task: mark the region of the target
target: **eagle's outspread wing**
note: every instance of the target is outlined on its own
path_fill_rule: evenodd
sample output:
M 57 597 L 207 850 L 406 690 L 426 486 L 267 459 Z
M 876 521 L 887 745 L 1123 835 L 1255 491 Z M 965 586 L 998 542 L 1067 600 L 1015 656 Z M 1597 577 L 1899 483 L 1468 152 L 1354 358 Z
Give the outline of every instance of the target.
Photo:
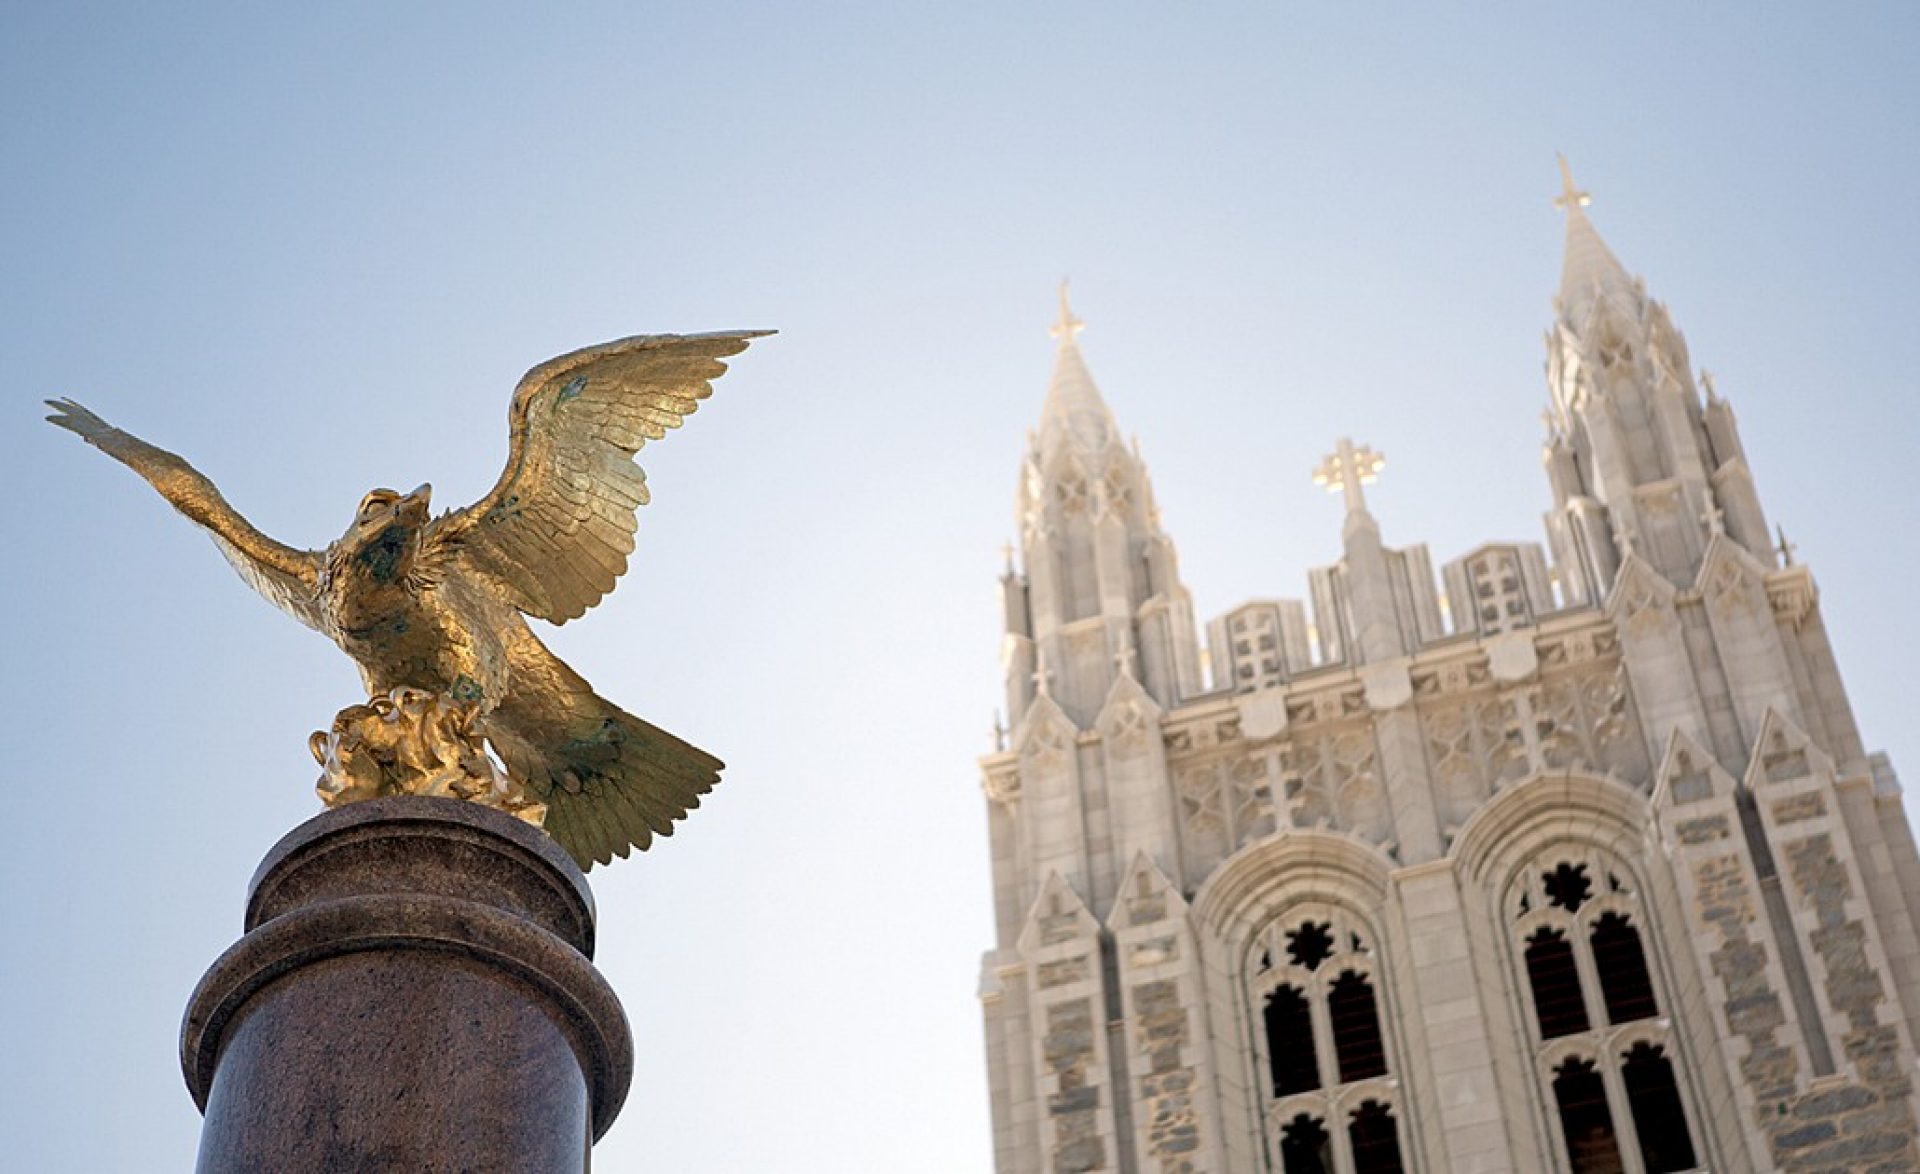
M 180 457 L 110 425 L 72 399 L 45 401 L 54 411 L 47 420 L 74 433 L 136 472 L 182 513 L 205 529 L 238 574 L 267 600 L 312 629 L 325 631 L 316 592 L 323 557 L 318 552 L 285 546 L 257 530 L 224 499 L 212 482 Z
M 522 612 L 560 624 L 579 617 L 611 591 L 633 552 L 638 508 L 649 500 L 644 475 L 632 458 L 648 440 L 658 439 L 698 408 L 731 357 L 765 330 L 688 335 L 639 336 L 580 350 L 541 364 L 520 380 L 510 408 L 510 452 L 503 476 L 482 500 L 435 523 L 426 540 L 444 566 L 475 575 Z M 482 719 L 482 727 L 509 770 L 548 803 L 547 830 L 585 868 L 667 835 L 718 781 L 721 761 L 595 696 L 587 682 L 544 647 L 523 623 L 508 630 L 508 692 Z
M 638 508 L 649 500 L 644 475 L 632 458 L 648 440 L 661 438 L 711 394 L 711 382 L 727 369 L 721 359 L 740 352 L 764 330 L 693 335 L 638 336 L 573 352 L 535 367 L 518 383 L 510 409 L 510 450 L 506 468 L 496 485 L 478 502 L 439 521 L 434 536 L 447 556 L 491 581 L 520 611 L 560 624 L 579 617 L 611 591 L 633 550 Z
M 675 822 L 684 818 L 719 781 L 721 761 L 630 714 L 595 694 L 587 682 L 543 645 L 524 624 L 513 625 L 507 647 L 512 685 L 501 704 L 480 719 L 481 728 L 513 776 L 531 788 L 548 805 L 544 828 L 585 869 L 648 847 L 654 836 L 670 836 Z

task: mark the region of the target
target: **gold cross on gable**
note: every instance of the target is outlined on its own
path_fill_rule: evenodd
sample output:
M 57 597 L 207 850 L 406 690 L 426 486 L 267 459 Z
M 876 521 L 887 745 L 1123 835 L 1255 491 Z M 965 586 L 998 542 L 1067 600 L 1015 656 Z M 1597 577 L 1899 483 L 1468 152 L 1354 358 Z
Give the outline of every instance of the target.
M 1587 206 L 1592 202 L 1589 192 L 1577 189 L 1571 177 L 1569 166 L 1564 154 L 1556 154 L 1563 183 L 1562 193 L 1554 198 L 1554 207 L 1569 212 L 1574 208 Z
M 1071 342 L 1084 327 L 1084 322 L 1075 317 L 1070 307 L 1068 295 L 1068 281 L 1064 278 L 1059 285 L 1059 299 L 1060 317 L 1058 321 L 1050 330 L 1050 336 L 1063 342 Z
M 1344 493 L 1348 512 L 1363 512 L 1365 507 L 1362 485 L 1373 483 L 1384 466 L 1384 456 L 1365 446 L 1355 446 L 1350 439 L 1342 437 L 1338 442 L 1336 452 L 1327 456 L 1313 473 L 1314 483 L 1325 488 L 1331 493 Z

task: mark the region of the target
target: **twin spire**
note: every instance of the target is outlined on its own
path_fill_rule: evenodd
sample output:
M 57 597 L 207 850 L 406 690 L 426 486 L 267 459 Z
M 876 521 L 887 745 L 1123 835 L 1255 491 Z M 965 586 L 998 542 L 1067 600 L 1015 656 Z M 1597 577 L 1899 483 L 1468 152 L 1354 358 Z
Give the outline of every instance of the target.
M 1632 278 L 1600 237 L 1583 209 L 1592 202 L 1590 194 L 1576 187 L 1565 157 L 1561 154 L 1558 158 L 1563 190 L 1554 200 L 1554 205 L 1566 214 L 1566 231 L 1561 284 L 1557 302 L 1563 317 L 1577 325 L 1598 298 L 1609 297 L 1629 305 L 1633 289 Z
M 1049 332 L 1059 343 L 1056 361 L 1042 409 L 1040 431 L 1043 448 L 1049 446 L 1055 439 L 1071 436 L 1085 448 L 1096 449 L 1115 439 L 1118 433 L 1111 413 L 1098 391 L 1078 347 L 1077 337 L 1086 324 L 1073 314 L 1068 298 L 1068 283 L 1062 280 L 1059 291 L 1060 318 Z
M 1050 336 L 1061 341 L 1063 346 L 1073 344 L 1078 334 L 1085 328 L 1085 323 L 1074 315 L 1071 309 L 1068 295 L 1069 282 L 1064 278 L 1060 284 L 1058 293 L 1060 314 L 1059 320 L 1049 331 Z
M 1048 332 L 1059 343 L 1056 360 L 1042 409 L 1040 433 L 1043 446 L 1070 435 L 1086 448 L 1097 448 L 1117 437 L 1117 430 L 1111 413 L 1097 389 L 1079 349 L 1077 338 L 1086 325 L 1071 309 L 1068 281 L 1059 285 L 1059 316 Z M 1576 186 L 1564 155 L 1557 155 L 1563 190 L 1552 201 L 1566 216 L 1566 235 L 1558 307 L 1567 320 L 1578 325 L 1596 300 L 1607 296 L 1627 305 L 1634 291 L 1633 279 L 1598 234 L 1584 210 L 1591 202 L 1590 194 Z M 1371 450 L 1342 439 L 1339 451 L 1327 458 L 1315 472 L 1315 482 L 1345 496 L 1348 512 L 1365 512 L 1361 485 L 1373 480 L 1384 462 Z

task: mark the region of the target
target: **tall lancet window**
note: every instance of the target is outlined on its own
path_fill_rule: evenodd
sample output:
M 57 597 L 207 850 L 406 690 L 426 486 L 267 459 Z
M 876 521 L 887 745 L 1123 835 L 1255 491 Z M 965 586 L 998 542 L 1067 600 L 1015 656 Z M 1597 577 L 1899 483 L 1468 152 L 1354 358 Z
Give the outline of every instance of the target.
M 1267 1114 L 1277 1168 L 1290 1174 L 1397 1174 L 1404 1169 L 1398 1091 L 1393 1075 L 1382 980 L 1372 927 L 1342 908 L 1317 904 L 1295 906 L 1256 938 L 1248 963 L 1247 979 L 1258 1026 L 1260 1069 L 1266 1078 Z
M 1582 850 L 1539 858 L 1513 881 L 1507 897 L 1512 949 L 1545 1108 L 1554 1116 L 1562 1169 L 1578 1174 L 1672 1174 L 1697 1168 L 1694 1128 L 1674 1061 L 1678 1048 L 1647 948 L 1646 916 L 1629 871 L 1618 861 Z

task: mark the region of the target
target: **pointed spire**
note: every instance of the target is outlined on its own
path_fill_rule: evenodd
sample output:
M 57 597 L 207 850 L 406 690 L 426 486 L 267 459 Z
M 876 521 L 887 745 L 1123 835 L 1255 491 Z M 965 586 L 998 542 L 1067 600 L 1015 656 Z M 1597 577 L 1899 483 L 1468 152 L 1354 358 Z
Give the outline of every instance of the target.
M 1562 193 L 1554 199 L 1554 206 L 1568 212 L 1591 204 L 1591 197 L 1589 192 L 1578 189 L 1571 177 L 1569 165 L 1563 153 L 1555 153 L 1563 183 Z
M 1069 281 L 1063 278 L 1058 289 L 1060 317 L 1056 324 L 1050 329 L 1050 336 L 1061 341 L 1063 346 L 1073 344 L 1080 331 L 1084 329 L 1085 323 L 1074 315 L 1070 307 L 1069 294 Z
M 1566 214 L 1566 233 L 1559 301 L 1562 315 L 1576 323 L 1596 298 L 1605 295 L 1624 299 L 1631 294 L 1633 284 L 1630 276 L 1599 235 L 1583 209 L 1591 203 L 1591 195 L 1574 184 L 1565 155 L 1557 155 L 1563 187 L 1553 204 Z
M 1063 279 L 1059 292 L 1060 317 L 1049 333 L 1059 341 L 1059 349 L 1042 412 L 1040 440 L 1043 446 L 1052 444 L 1063 432 L 1072 435 L 1084 448 L 1099 448 L 1114 439 L 1117 433 L 1111 413 L 1101 397 L 1081 355 L 1076 338 L 1086 324 L 1073 315 L 1068 298 L 1068 283 Z

